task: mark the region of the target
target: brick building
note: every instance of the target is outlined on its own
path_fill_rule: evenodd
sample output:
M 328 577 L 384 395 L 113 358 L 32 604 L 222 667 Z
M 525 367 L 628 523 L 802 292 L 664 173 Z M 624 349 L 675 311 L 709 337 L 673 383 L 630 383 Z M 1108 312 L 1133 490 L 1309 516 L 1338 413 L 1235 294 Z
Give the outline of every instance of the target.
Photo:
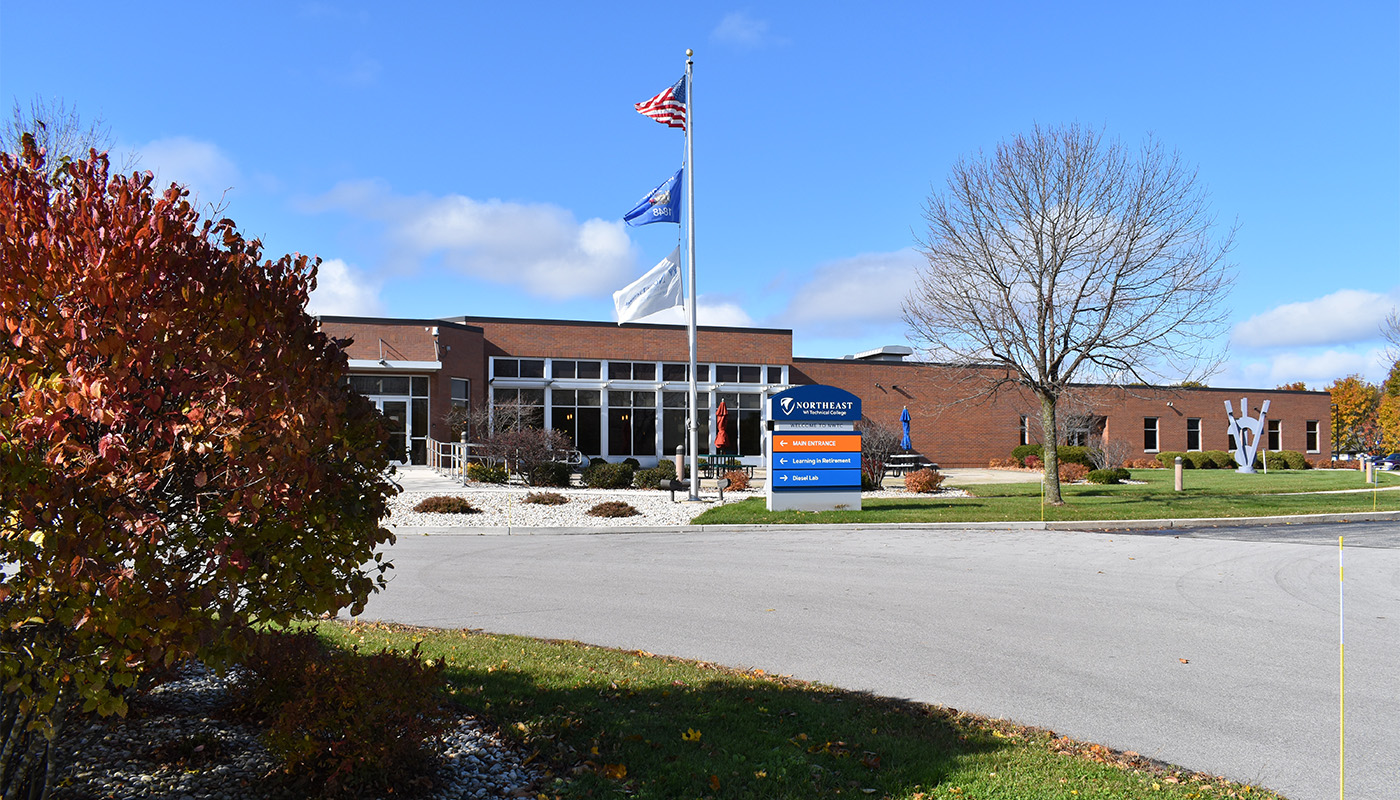
M 647 466 L 672 453 L 685 440 L 689 352 L 685 326 L 473 317 L 432 320 L 323 316 L 322 329 L 331 336 L 350 339 L 350 383 L 372 400 L 402 433 L 408 461 L 424 463 L 428 439 L 451 439 L 443 417 L 454 405 L 511 409 L 526 420 L 563 431 L 584 454 L 618 460 L 631 456 Z M 989 398 L 979 396 L 988 376 L 978 369 L 908 361 L 908 347 L 887 347 L 839 359 L 793 358 L 791 330 L 700 326 L 696 337 L 702 456 L 711 448 L 714 410 L 725 400 L 734 454 L 755 465 L 762 464 L 764 398 L 791 385 L 817 383 L 835 385 L 862 397 L 864 415 L 897 430 L 902 409 L 909 408 L 914 449 L 945 467 L 983 466 L 1020 444 L 1040 440 L 1039 403 L 1026 391 L 1013 389 Z M 1302 451 L 1310 458 L 1330 458 L 1330 398 L 1326 392 L 1239 389 L 1077 386 L 1061 412 L 1068 441 L 1081 444 L 1097 433 L 1137 459 L 1161 451 L 1230 450 L 1224 405 L 1247 396 L 1253 416 L 1266 398 L 1270 403 L 1266 448 Z

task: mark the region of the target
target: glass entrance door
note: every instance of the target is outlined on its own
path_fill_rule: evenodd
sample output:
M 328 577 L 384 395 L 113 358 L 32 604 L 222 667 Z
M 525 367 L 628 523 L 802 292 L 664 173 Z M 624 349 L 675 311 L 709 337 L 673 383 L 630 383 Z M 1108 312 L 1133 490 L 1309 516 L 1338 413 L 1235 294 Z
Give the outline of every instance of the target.
M 390 449 L 390 460 L 396 464 L 408 464 L 409 456 L 409 404 L 407 400 L 396 400 L 376 398 L 375 405 L 385 418 L 388 435 L 388 445 Z

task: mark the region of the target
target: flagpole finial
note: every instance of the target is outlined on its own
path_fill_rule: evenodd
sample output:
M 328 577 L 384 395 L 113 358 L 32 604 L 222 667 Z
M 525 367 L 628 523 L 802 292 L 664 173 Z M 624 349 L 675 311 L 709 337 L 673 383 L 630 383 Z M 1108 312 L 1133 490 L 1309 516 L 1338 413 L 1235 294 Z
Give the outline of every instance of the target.
M 686 51 L 686 55 L 688 58 L 693 56 L 693 50 L 687 47 Z

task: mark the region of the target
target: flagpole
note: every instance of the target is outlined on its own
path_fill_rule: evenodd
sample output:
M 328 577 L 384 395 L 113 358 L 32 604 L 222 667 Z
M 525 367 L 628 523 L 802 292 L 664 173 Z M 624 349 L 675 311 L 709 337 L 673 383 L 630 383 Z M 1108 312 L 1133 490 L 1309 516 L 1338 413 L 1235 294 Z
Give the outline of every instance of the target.
M 689 445 L 690 501 L 699 500 L 700 475 L 698 469 L 698 429 L 697 348 L 697 316 L 694 217 L 694 194 L 695 174 L 693 162 L 693 130 L 694 122 L 693 99 L 693 49 L 686 48 L 686 94 L 685 161 L 686 171 L 687 249 L 689 296 L 688 334 L 689 354 L 689 408 L 690 412 Z

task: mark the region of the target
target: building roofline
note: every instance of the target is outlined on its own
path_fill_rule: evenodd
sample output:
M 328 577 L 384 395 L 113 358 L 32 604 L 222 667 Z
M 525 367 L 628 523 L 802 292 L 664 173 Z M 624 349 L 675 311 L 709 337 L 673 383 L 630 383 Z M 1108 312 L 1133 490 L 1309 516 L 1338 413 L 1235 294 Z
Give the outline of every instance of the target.
M 429 327 L 446 325 L 455 329 L 471 332 L 484 333 L 483 328 L 446 319 L 391 318 L 327 315 L 315 315 L 318 321 L 348 324 L 389 325 L 398 326 L 418 326 Z
M 794 366 L 804 363 L 811 363 L 885 368 L 890 367 L 904 367 L 911 368 L 924 367 L 958 369 L 1005 369 L 1003 365 L 985 364 L 959 364 L 944 362 L 877 360 L 841 358 L 795 357 L 791 360 Z M 1076 383 L 1069 384 L 1073 387 L 1090 388 L 1100 387 L 1128 389 L 1143 389 L 1166 392 L 1187 391 L 1229 392 L 1236 393 L 1267 392 L 1271 394 L 1328 395 L 1326 390 L 1307 390 L 1230 387 L 1166 385 L 1146 384 Z
M 525 324 L 575 327 L 580 326 L 619 329 L 685 330 L 687 326 L 683 324 L 657 323 L 628 323 L 624 325 L 609 321 L 544 319 L 504 317 L 487 317 L 472 315 L 466 315 L 444 319 L 444 321 L 459 321 L 470 326 L 471 322 L 490 323 Z M 696 328 L 701 331 L 724 332 L 734 332 L 792 336 L 792 329 L 726 326 L 700 325 Z

